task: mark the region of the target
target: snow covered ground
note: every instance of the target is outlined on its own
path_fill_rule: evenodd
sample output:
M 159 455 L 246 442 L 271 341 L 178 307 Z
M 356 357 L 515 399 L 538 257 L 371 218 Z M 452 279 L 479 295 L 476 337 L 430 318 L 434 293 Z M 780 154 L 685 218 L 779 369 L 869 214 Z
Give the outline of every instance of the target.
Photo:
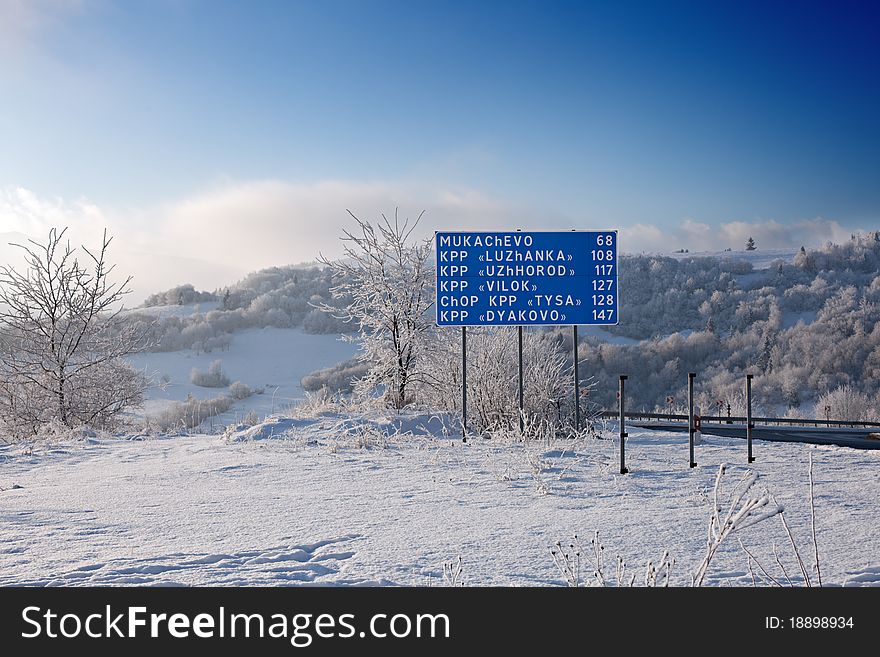
M 686 436 L 633 430 L 628 445 L 629 475 L 617 474 L 617 442 L 612 438 L 523 445 L 475 438 L 466 444 L 447 434 L 440 418 L 373 414 L 365 416 L 322 415 L 278 419 L 223 435 L 140 440 L 100 437 L 36 444 L 31 452 L 19 446 L 0 446 L 0 584 L 288 585 L 443 584 L 443 564 L 461 558 L 465 585 L 561 585 L 565 580 L 551 560 L 550 547 L 578 533 L 586 549 L 595 530 L 605 546 L 606 571 L 613 576 L 615 557 L 620 553 L 642 578 L 647 559 L 658 560 L 665 548 L 676 560 L 672 573 L 673 584 L 687 584 L 705 549 L 709 500 L 719 463 L 729 462 L 728 491 L 746 470 L 742 440 L 709 438 L 697 450 L 698 468 L 688 469 Z M 817 528 L 825 584 L 880 585 L 880 452 L 756 442 L 756 472 L 779 501 L 806 563 L 812 563 L 808 493 L 808 453 L 814 454 Z M 778 516 L 736 534 L 723 545 L 710 570 L 708 584 L 751 585 L 746 559 L 736 535 L 774 577 L 786 580 L 771 551 L 774 543 L 792 581 L 800 582 L 799 568 Z
M 176 401 L 181 401 L 191 395 L 198 399 L 206 399 L 227 393 L 228 389 L 199 387 L 189 381 L 193 367 L 205 372 L 213 361 L 221 359 L 223 370 L 232 382 L 239 381 L 263 392 L 235 403 L 230 411 L 214 419 L 217 427 L 234 422 L 254 410 L 260 418 L 287 408 L 291 404 L 303 398 L 305 394 L 300 384 L 302 378 L 315 370 L 331 366 L 354 357 L 357 351 L 356 345 L 342 341 L 338 335 L 318 335 L 306 333 L 299 329 L 263 328 L 235 332 L 229 350 L 197 354 L 189 349 L 180 351 L 136 354 L 127 359 L 138 368 L 144 370 L 157 384 L 149 388 L 143 413 L 150 416 Z M 164 377 L 168 382 L 160 385 Z M 175 306 L 171 308 L 192 308 Z
M 662 255 L 678 259 L 708 257 L 750 262 L 755 270 L 767 269 L 778 260 L 791 264 L 799 250 L 787 249 L 765 249 L 759 248 L 753 251 L 738 250 L 734 251 L 692 251 L 685 253 L 676 252 L 670 253 L 662 253 Z

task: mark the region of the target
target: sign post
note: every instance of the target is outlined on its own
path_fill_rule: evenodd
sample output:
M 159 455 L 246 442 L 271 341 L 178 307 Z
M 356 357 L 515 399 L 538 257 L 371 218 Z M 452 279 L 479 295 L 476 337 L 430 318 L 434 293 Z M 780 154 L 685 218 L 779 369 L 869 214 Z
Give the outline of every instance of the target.
M 524 432 L 524 395 L 523 372 L 523 327 L 518 325 L 518 387 L 519 425 L 520 435 L 523 436 Z
M 688 400 L 689 442 L 689 464 L 691 469 L 697 465 L 694 459 L 695 430 L 694 415 L 694 379 L 696 375 L 694 372 L 688 372 Z
M 466 388 L 466 326 L 519 326 L 519 386 L 520 430 L 524 432 L 523 403 L 522 331 L 524 326 L 574 326 L 575 428 L 580 429 L 580 409 L 577 352 L 577 325 L 617 325 L 618 320 L 617 230 L 598 231 L 494 232 L 436 232 L 436 322 L 438 326 L 462 326 L 463 384 Z M 462 398 L 462 432 L 466 440 L 466 390 Z
M 577 325 L 573 325 L 573 358 L 574 380 L 575 423 L 575 429 L 578 433 L 580 429 L 580 397 L 579 374 L 578 349 L 578 334 Z
M 467 442 L 467 338 L 466 327 L 462 325 L 462 434 L 463 442 Z

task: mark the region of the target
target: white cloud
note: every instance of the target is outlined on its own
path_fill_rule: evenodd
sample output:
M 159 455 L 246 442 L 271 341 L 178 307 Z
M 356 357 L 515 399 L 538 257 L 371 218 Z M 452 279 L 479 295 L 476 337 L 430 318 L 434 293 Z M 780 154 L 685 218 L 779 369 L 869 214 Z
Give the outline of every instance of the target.
M 267 180 L 221 185 L 174 202 L 135 212 L 103 208 L 88 200 L 45 199 L 24 188 L 0 189 L 0 258 L 7 260 L 17 253 L 4 245 L 25 236 L 41 240 L 52 226 L 68 226 L 72 243 L 97 244 L 105 227 L 115 236 L 112 254 L 121 272 L 134 274 L 134 293 L 128 303 L 138 303 L 151 293 L 188 281 L 202 289 L 213 289 L 229 284 L 258 268 L 312 261 L 321 252 L 330 257 L 339 256 L 341 230 L 354 224 L 346 212 L 347 208 L 365 220 L 377 220 L 381 211 L 391 215 L 398 206 L 401 218 L 415 218 L 421 210 L 427 211 L 419 227 L 424 237 L 436 230 L 473 229 L 554 229 L 585 228 L 563 217 L 516 206 L 477 191 L 393 182 L 326 181 L 307 184 Z M 760 248 L 794 248 L 847 240 L 851 231 L 832 220 L 818 218 L 785 224 L 774 221 L 732 222 L 713 225 L 689 219 L 670 230 L 644 223 L 621 227 L 620 246 L 623 252 L 670 252 L 676 249 L 720 251 L 725 248 L 742 249 L 751 235 Z
M 220 186 L 149 210 L 127 212 L 101 208 L 86 200 L 43 199 L 24 188 L 0 189 L 0 240 L 3 244 L 23 234 L 39 240 L 54 226 L 69 226 L 71 242 L 93 244 L 99 241 L 105 226 L 115 238 L 113 253 L 121 271 L 135 274 L 135 293 L 129 301 L 138 302 L 151 293 L 186 281 L 209 290 L 232 282 L 249 272 L 264 267 L 311 261 L 321 253 L 333 258 L 341 253 L 339 238 L 343 228 L 354 225 L 346 209 L 365 219 L 376 220 L 381 212 L 391 215 L 399 207 L 399 217 L 414 219 L 425 209 L 419 230 L 424 237 L 439 229 L 459 229 L 515 227 L 539 227 L 525 212 L 473 190 L 456 190 L 386 182 L 327 181 L 307 184 L 270 180 Z M 11 251 L 0 248 L 0 257 Z
M 99 234 L 107 222 L 107 218 L 102 210 L 96 205 L 85 199 L 70 201 L 60 198 L 49 199 L 41 198 L 31 191 L 21 187 L 0 189 L 0 226 L 5 231 L 11 231 L 34 235 L 41 234 L 53 226 L 68 225 L 77 232 L 84 232 L 90 235 L 96 230 Z
M 638 224 L 621 231 L 621 249 L 628 252 L 668 252 L 685 247 L 691 251 L 723 251 L 726 247 L 741 251 L 750 235 L 754 239 L 758 247 L 768 249 L 797 248 L 801 246 L 816 247 L 828 241 L 837 242 L 847 241 L 853 231 L 834 220 L 815 218 L 786 223 L 781 223 L 774 220 L 748 222 L 734 221 L 711 225 L 688 218 L 672 229 L 661 229 L 654 225 Z
M 646 224 L 639 223 L 628 227 L 621 228 L 619 231 L 620 249 L 625 252 L 636 252 L 644 250 L 649 251 L 666 250 L 663 231 L 655 226 Z
M 342 229 L 354 225 L 346 210 L 364 219 L 375 220 L 381 211 L 390 216 L 399 207 L 399 217 L 414 220 L 423 209 L 426 213 L 419 226 L 420 233 L 426 236 L 436 229 L 502 226 L 507 218 L 522 214 L 482 194 L 469 190 L 459 191 L 383 182 L 368 183 L 336 181 L 301 184 L 270 180 L 231 185 L 197 195 L 164 208 L 162 234 L 168 248 L 179 249 L 183 244 L 188 253 L 194 244 L 206 258 L 239 264 L 249 270 L 261 266 L 313 260 L 320 252 L 333 256 L 340 252 L 339 239 Z

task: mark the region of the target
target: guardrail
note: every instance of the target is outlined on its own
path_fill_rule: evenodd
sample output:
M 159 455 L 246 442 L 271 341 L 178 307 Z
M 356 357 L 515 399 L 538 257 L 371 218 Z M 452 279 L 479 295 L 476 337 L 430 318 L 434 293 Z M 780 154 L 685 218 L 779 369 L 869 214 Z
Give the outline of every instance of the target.
M 802 418 L 784 418 L 752 417 L 752 424 L 788 426 L 855 428 L 876 428 L 880 431 L 880 422 L 869 422 L 842 420 L 825 420 Z M 688 414 L 633 412 L 627 412 L 623 415 L 626 419 L 639 420 L 645 420 L 688 421 Z M 747 418 L 743 416 L 725 416 L 701 415 L 701 422 L 706 423 L 731 424 L 746 424 Z M 602 410 L 599 415 L 604 418 L 619 419 L 619 411 Z

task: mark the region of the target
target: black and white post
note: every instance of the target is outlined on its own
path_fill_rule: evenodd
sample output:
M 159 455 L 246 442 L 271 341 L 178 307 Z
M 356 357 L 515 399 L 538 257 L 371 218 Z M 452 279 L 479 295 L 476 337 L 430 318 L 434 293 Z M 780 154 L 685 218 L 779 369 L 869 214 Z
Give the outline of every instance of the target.
M 628 473 L 625 463 L 625 442 L 628 435 L 625 429 L 625 412 L 624 407 L 625 401 L 625 387 L 626 375 L 620 375 L 619 380 L 619 427 L 620 449 L 620 475 Z
M 688 412 L 689 452 L 689 464 L 691 468 L 696 467 L 694 452 L 695 429 L 694 420 L 694 380 L 697 373 L 689 372 L 688 375 Z
M 746 374 L 746 402 L 747 408 L 746 429 L 747 437 L 748 463 L 754 462 L 752 447 L 752 431 L 754 427 L 752 420 L 751 386 L 753 376 L 752 374 Z

